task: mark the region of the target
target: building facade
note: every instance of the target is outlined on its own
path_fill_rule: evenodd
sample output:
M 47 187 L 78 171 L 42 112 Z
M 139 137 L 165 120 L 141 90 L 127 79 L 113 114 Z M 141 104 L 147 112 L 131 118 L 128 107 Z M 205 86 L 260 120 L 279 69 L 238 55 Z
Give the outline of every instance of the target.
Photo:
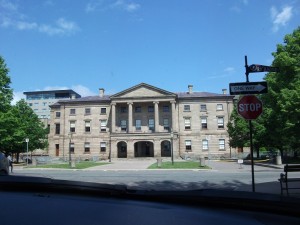
M 174 93 L 146 84 L 142 83 L 112 95 L 104 95 L 104 89 L 99 89 L 99 96 L 85 97 L 76 99 L 62 100 L 50 106 L 51 110 L 51 116 L 49 140 L 49 155 L 66 158 L 70 157 L 90 160 L 95 157 L 100 159 L 117 158 L 162 157 L 181 157 L 194 156 L 198 157 L 202 156 L 207 157 L 229 155 L 230 149 L 228 143 L 228 134 L 226 130 L 226 125 L 233 107 L 233 96 L 225 94 L 216 94 L 204 92 L 193 92 L 193 86 L 189 85 L 188 92 Z
M 50 117 L 50 109 L 49 105 L 51 105 L 55 103 L 60 100 L 80 98 L 81 97 L 79 94 L 72 90 L 50 90 L 48 91 L 36 91 L 26 92 L 22 93 L 26 96 L 26 101 L 27 103 L 33 110 L 37 115 L 39 119 L 49 119 Z

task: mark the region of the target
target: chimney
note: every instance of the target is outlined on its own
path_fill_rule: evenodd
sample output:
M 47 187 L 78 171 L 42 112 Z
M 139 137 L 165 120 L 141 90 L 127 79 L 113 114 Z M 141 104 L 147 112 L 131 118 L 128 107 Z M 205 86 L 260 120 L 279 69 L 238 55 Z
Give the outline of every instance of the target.
M 227 93 L 227 89 L 222 89 L 223 95 L 226 95 Z
M 193 85 L 188 85 L 188 89 L 189 89 L 188 93 L 191 94 L 193 93 Z
M 104 96 L 104 93 L 105 89 L 103 88 L 99 88 L 99 96 L 102 97 Z

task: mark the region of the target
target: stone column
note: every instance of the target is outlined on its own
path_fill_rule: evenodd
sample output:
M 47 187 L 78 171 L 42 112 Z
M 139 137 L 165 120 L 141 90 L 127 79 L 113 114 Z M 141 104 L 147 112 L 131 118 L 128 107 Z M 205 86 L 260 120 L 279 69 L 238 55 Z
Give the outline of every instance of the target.
M 116 103 L 112 103 L 111 106 L 111 111 L 112 109 L 111 114 L 112 112 L 111 116 L 112 114 L 111 127 L 111 133 L 115 133 L 116 131 L 116 113 L 115 106 L 116 108 Z
M 155 132 L 159 132 L 159 111 L 158 106 L 159 102 L 153 102 L 154 104 L 154 111 L 155 111 L 154 115 L 155 117 L 154 116 L 155 124 Z
M 128 133 L 132 132 L 132 120 L 133 116 L 132 111 L 132 107 L 133 103 L 131 102 L 126 103 L 128 104 Z
M 172 128 L 171 128 L 173 131 L 174 132 L 178 131 L 177 130 L 177 126 L 176 115 L 176 111 L 175 107 L 176 101 L 171 101 L 171 103 L 170 101 L 171 105 L 172 121 Z

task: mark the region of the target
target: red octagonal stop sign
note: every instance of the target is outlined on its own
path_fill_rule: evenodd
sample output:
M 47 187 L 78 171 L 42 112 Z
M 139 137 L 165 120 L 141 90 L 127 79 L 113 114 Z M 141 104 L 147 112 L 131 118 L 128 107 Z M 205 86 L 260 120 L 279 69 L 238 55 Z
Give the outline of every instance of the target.
M 238 108 L 238 113 L 245 119 L 249 120 L 253 120 L 257 118 L 261 115 L 263 106 L 262 107 L 262 103 L 256 96 L 252 95 L 246 95 L 248 96 L 243 96 L 239 101 L 237 106 Z

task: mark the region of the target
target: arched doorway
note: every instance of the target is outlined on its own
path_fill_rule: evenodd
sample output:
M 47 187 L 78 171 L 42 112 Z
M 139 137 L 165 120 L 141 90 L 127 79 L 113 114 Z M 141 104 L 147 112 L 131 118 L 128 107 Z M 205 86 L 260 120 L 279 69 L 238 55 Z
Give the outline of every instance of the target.
M 127 158 L 127 143 L 123 141 L 119 142 L 117 145 L 118 153 L 117 157 L 118 155 L 118 158 Z
M 162 141 L 161 144 L 161 156 L 164 157 L 171 157 L 171 142 L 169 141 Z
M 134 156 L 137 157 L 154 157 L 154 146 L 152 142 L 146 141 L 139 141 L 134 144 Z

